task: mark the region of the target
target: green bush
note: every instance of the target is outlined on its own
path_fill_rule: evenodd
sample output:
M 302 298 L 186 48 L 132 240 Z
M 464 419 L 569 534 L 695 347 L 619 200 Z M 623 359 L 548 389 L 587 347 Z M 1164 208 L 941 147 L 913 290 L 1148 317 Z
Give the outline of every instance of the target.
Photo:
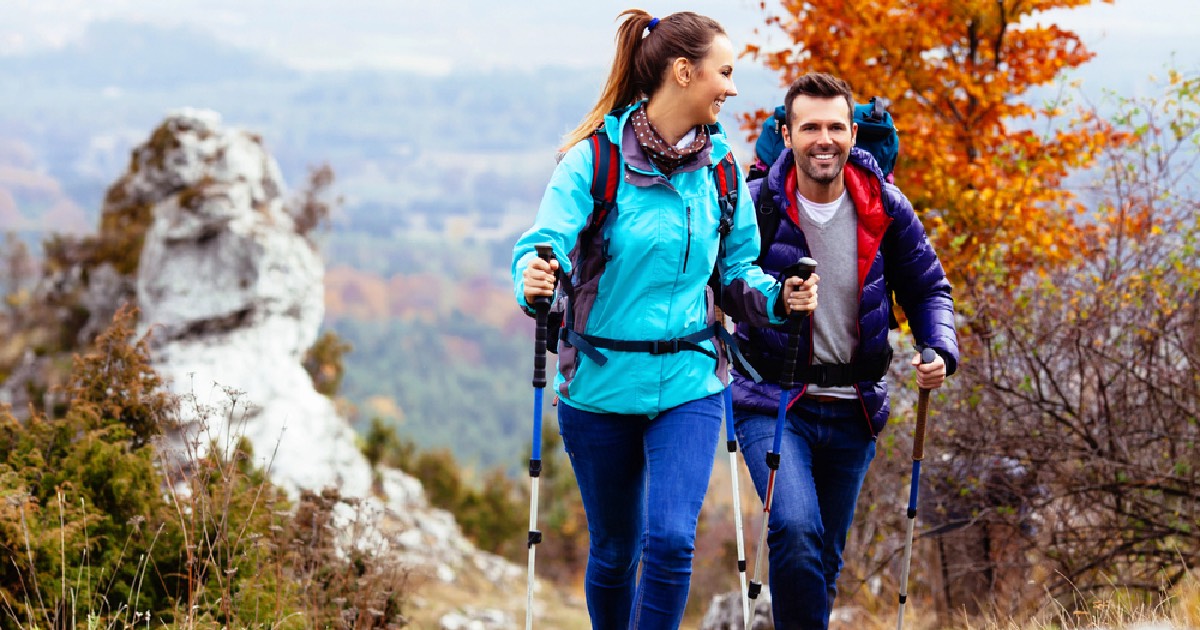
M 162 455 L 154 440 L 166 427 L 178 428 L 177 400 L 163 391 L 149 363 L 145 342 L 134 338 L 135 311 L 122 309 L 91 352 L 75 360 L 69 387 L 70 401 L 62 417 L 33 416 L 22 424 L 6 408 L 0 410 L 0 624 L 5 628 L 130 627 L 139 623 L 196 627 L 398 627 L 406 624 L 401 610 L 407 590 L 407 573 L 396 562 L 354 542 L 362 532 L 335 517 L 356 509 L 335 492 L 301 494 L 295 510 L 283 490 L 272 485 L 254 462 L 248 441 L 243 439 L 227 453 L 214 444 L 177 462 Z

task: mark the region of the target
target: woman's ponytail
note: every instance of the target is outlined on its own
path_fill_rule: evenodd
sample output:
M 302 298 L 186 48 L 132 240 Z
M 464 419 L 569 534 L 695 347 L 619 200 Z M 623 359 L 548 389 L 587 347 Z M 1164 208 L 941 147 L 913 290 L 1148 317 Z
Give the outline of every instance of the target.
M 659 19 L 640 9 L 630 9 L 621 13 L 618 20 L 622 20 L 616 36 L 616 50 L 612 67 L 598 101 L 574 130 L 566 136 L 561 151 L 565 152 L 578 142 L 593 133 L 603 121 L 605 115 L 617 108 L 630 105 L 645 97 L 653 97 L 665 80 L 668 66 L 679 58 L 685 58 L 696 64 L 707 55 L 714 37 L 726 34 L 720 24 L 710 18 L 691 12 L 678 12 Z
M 644 86 L 639 86 L 635 77 L 635 67 L 644 32 L 654 18 L 642 9 L 630 9 L 623 12 L 618 19 L 624 18 L 617 31 L 615 56 L 605 85 L 597 102 L 574 130 L 567 135 L 562 148 L 563 152 L 595 131 L 603 121 L 605 115 L 614 109 L 634 103 L 643 95 Z

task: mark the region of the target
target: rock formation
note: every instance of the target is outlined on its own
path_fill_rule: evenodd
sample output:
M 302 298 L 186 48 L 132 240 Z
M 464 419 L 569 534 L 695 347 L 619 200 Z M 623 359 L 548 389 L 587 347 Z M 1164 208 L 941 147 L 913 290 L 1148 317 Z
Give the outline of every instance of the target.
M 97 247 L 112 264 L 80 275 L 89 282 L 61 283 L 83 294 L 92 320 L 110 317 L 120 303 L 136 296 L 142 333 L 150 333 L 153 366 L 180 400 L 181 427 L 164 444 L 169 456 L 182 466 L 214 445 L 229 450 L 242 437 L 249 439 L 258 464 L 267 469 L 271 480 L 292 493 L 333 487 L 348 501 L 338 513 L 352 545 L 368 544 L 408 567 L 448 583 L 467 572 L 495 584 L 517 582 L 523 569 L 472 547 L 448 512 L 430 507 L 419 481 L 398 470 L 382 470 L 373 485 L 373 472 L 357 446 L 354 432 L 327 397 L 317 392 L 301 361 L 317 338 L 324 311 L 324 268 L 297 204 L 290 203 L 278 165 L 253 133 L 224 127 L 216 112 L 187 109 L 170 114 L 142 145 L 134 150 L 129 169 L 107 192 Z M 472 623 L 504 613 L 486 611 L 466 616 Z
M 185 426 L 175 445 L 204 451 L 211 443 L 224 444 L 238 436 L 249 438 L 259 463 L 270 470 L 270 478 L 291 491 L 337 486 L 343 496 L 362 497 L 370 492 L 370 468 L 355 444 L 353 431 L 338 415 L 329 399 L 315 391 L 300 361 L 316 338 L 323 313 L 323 265 L 311 242 L 297 231 L 284 196 L 284 184 L 276 162 L 250 132 L 223 129 L 218 113 L 186 109 L 168 116 L 145 145 L 135 150 L 129 172 L 108 197 L 134 199 L 147 206 L 151 217 L 138 263 L 137 296 L 143 331 L 151 331 L 155 366 L 174 392 L 183 396 Z

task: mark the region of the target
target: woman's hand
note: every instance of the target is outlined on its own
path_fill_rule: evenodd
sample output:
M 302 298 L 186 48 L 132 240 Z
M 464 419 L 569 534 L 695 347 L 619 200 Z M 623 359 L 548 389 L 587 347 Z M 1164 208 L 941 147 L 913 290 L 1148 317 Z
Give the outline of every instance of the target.
M 820 277 L 814 272 L 807 280 L 802 280 L 796 276 L 787 278 L 783 286 L 782 297 L 787 314 L 801 313 L 808 314 L 813 312 L 817 307 L 818 300 L 817 295 L 817 287 Z
M 538 257 L 534 257 L 524 271 L 522 275 L 523 279 L 524 296 L 527 304 L 532 305 L 537 297 L 552 297 L 555 286 L 556 279 L 555 272 L 560 268 L 557 260 L 546 261 Z

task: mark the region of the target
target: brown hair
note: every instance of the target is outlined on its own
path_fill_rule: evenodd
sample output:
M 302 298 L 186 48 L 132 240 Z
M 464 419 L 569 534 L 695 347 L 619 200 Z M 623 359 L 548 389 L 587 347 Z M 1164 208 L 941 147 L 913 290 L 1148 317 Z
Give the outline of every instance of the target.
M 617 20 L 622 20 L 616 35 L 616 52 L 611 69 L 598 101 L 575 129 L 566 136 L 562 151 L 566 150 L 595 131 L 603 121 L 605 115 L 614 109 L 632 104 L 643 97 L 652 97 L 662 85 L 668 68 L 680 56 L 696 64 L 707 55 L 715 36 L 726 34 L 721 25 L 713 19 L 690 12 L 676 12 L 660 19 L 649 32 L 642 36 L 655 18 L 642 9 L 630 9 L 621 13 Z
M 785 96 L 785 119 L 790 129 L 792 125 L 793 101 L 798 96 L 805 96 L 819 98 L 831 98 L 842 97 L 847 101 L 848 117 L 852 121 L 854 104 L 852 89 L 847 82 L 839 78 L 829 74 L 813 72 L 803 75 L 792 82 Z

